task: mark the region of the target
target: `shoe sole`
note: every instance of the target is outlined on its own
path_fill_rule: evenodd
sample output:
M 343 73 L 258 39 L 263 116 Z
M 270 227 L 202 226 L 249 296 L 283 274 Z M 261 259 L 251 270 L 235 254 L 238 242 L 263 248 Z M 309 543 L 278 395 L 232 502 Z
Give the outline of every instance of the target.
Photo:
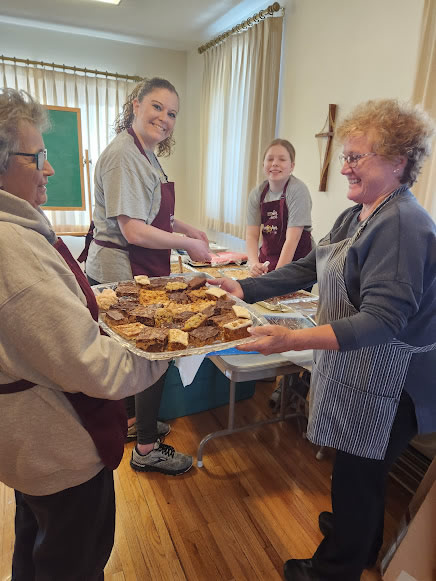
M 193 463 L 187 467 L 182 470 L 178 471 L 174 471 L 163 469 L 165 468 L 160 468 L 156 466 L 140 466 L 130 460 L 130 467 L 136 471 L 145 472 L 159 472 L 168 475 L 174 476 L 179 475 L 185 473 L 191 469 L 193 465 Z

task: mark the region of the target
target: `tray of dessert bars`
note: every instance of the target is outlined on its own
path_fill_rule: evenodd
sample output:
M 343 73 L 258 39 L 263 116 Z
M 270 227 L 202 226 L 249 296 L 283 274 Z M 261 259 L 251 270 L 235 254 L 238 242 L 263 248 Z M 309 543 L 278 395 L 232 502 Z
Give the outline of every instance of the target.
M 298 290 L 298 291 L 284 295 L 277 296 L 272 298 L 260 301 L 257 304 L 271 311 L 286 312 L 294 312 L 299 310 L 298 307 L 307 303 L 306 311 L 316 312 L 319 297 L 312 293 L 302 290 Z
M 172 275 L 165 277 L 154 277 L 138 276 L 133 280 L 96 285 L 92 287 L 99 307 L 99 324 L 105 332 L 136 355 L 153 360 L 162 360 L 222 350 L 256 340 L 248 332 L 248 327 L 266 324 L 265 318 L 257 313 L 254 307 L 227 293 L 219 287 L 207 284 L 208 277 L 197 273 L 183 273 L 183 275 Z
M 310 328 L 316 326 L 315 321 L 309 316 L 305 316 L 304 314 L 296 313 L 290 313 L 276 313 L 266 314 L 265 318 L 268 324 L 277 325 L 282 326 L 290 330 L 296 330 Z
M 219 274 L 222 276 L 231 278 L 235 280 L 239 280 L 251 277 L 251 272 L 249 267 L 240 266 L 239 268 L 233 267 L 219 269 Z

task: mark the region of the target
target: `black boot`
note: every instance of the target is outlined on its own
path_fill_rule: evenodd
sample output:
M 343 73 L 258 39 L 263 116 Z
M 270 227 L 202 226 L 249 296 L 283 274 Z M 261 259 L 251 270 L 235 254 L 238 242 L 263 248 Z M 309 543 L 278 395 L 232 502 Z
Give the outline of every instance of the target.
M 284 567 L 284 577 L 286 581 L 324 581 L 324 579 L 317 574 L 313 569 L 312 560 L 310 559 L 292 559 L 285 562 Z
M 333 513 L 326 511 L 320 513 L 318 518 L 319 528 L 322 534 L 326 537 L 332 532 L 333 528 Z M 375 566 L 377 559 L 377 554 L 370 556 L 365 566 L 366 569 L 371 569 Z
M 332 532 L 333 528 L 333 513 L 326 511 L 324 511 L 320 513 L 318 518 L 319 528 L 321 532 L 324 536 L 326 536 Z

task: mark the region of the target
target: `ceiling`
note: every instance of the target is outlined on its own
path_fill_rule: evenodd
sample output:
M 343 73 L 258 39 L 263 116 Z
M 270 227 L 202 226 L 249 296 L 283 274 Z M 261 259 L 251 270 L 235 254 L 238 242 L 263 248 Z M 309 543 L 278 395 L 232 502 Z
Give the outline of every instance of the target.
M 0 9 L 0 22 L 36 27 L 51 30 L 76 33 L 137 44 L 179 50 L 189 50 L 196 48 L 273 3 L 265 0 L 122 0 L 118 6 L 87 0 L 11 0 L 1 0 Z

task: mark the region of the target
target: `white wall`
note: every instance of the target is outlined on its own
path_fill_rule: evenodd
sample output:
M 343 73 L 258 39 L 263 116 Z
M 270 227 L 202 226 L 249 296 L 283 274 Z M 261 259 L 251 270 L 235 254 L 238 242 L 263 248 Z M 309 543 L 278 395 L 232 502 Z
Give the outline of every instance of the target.
M 0 22 L 1 53 L 5 56 L 38 60 L 125 74 L 150 77 L 157 76 L 164 77 L 174 84 L 181 100 L 181 109 L 175 129 L 176 149 L 171 157 L 161 159 L 162 164 L 169 177 L 176 182 L 177 201 L 176 212 L 185 206 L 185 198 L 190 198 L 186 185 L 186 157 L 187 113 L 189 109 L 186 105 L 187 55 L 185 51 L 161 49 L 68 33 L 58 32 L 25 26 L 7 24 Z
M 279 135 L 291 140 L 296 147 L 297 157 L 295 174 L 308 184 L 313 200 L 314 237 L 318 239 L 328 230 L 340 211 L 348 205 L 345 181 L 339 173 L 338 149 L 335 150 L 330 170 L 327 192 L 318 192 L 320 159 L 315 133 L 320 131 L 326 119 L 329 103 L 337 103 L 339 120 L 356 104 L 369 98 L 386 97 L 410 98 L 414 81 L 420 28 L 424 0 L 348 0 L 281 0 L 286 7 L 283 64 L 279 109 Z M 189 52 L 159 49 L 88 37 L 4 24 L 0 23 L 1 52 L 8 56 L 14 56 L 147 76 L 160 75 L 174 83 L 181 97 L 181 108 L 176 127 L 176 149 L 170 159 L 163 158 L 163 164 L 170 177 L 176 181 L 176 215 L 183 220 L 201 227 L 199 220 L 199 200 L 201 195 L 199 179 L 200 139 L 200 119 L 203 58 L 196 50 Z
M 329 103 L 337 103 L 337 122 L 357 104 L 372 98 L 391 98 L 410 99 L 413 89 L 424 0 L 348 0 L 288 0 L 286 4 L 286 22 L 279 115 L 279 137 L 290 139 L 296 148 L 296 165 L 295 174 L 307 184 L 312 194 L 313 206 L 314 238 L 318 239 L 327 232 L 338 214 L 351 203 L 345 197 L 347 189 L 344 178 L 339 174 L 340 165 L 337 156 L 341 150 L 338 146 L 334 149 L 326 192 L 318 192 L 320 164 L 318 141 L 313 135 L 321 131 L 327 116 Z

